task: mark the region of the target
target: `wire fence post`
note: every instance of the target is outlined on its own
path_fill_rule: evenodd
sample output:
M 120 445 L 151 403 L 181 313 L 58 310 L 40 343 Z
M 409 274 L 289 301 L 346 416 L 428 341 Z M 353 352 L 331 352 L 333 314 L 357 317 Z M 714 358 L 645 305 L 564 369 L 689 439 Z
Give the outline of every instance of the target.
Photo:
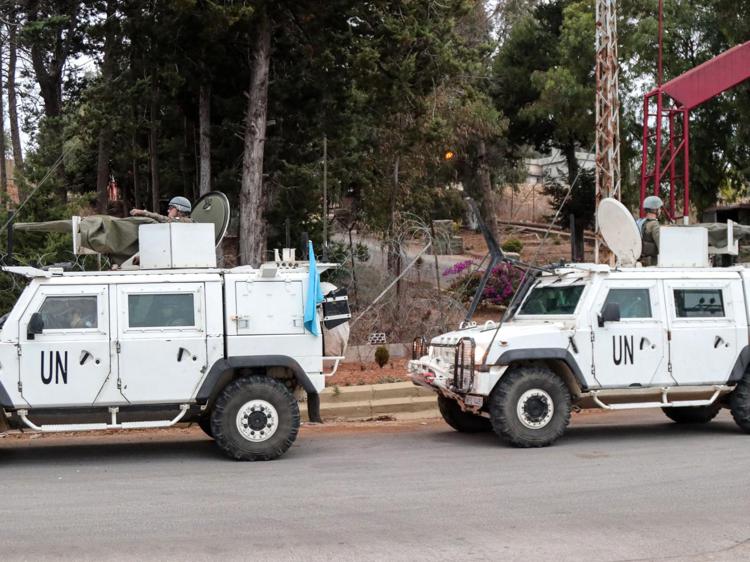
M 7 262 L 11 265 L 13 262 L 14 239 L 13 234 L 13 225 L 15 217 L 15 211 L 10 211 L 8 220 L 7 225 Z

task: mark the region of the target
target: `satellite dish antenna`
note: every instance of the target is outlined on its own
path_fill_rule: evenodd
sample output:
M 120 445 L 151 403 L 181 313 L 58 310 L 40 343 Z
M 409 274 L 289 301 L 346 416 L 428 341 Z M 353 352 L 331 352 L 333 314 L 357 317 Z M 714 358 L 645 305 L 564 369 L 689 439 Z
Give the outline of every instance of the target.
M 229 202 L 225 194 L 217 191 L 205 194 L 193 205 L 193 209 L 191 213 L 191 219 L 197 223 L 210 223 L 214 225 L 215 233 L 215 244 L 218 247 L 225 235 L 229 224 L 231 211 Z
M 615 255 L 619 264 L 626 266 L 634 266 L 641 254 L 642 246 L 641 236 L 635 220 L 626 207 L 619 201 L 613 198 L 606 198 L 601 200 L 597 212 L 597 220 L 602 237 L 609 248 Z

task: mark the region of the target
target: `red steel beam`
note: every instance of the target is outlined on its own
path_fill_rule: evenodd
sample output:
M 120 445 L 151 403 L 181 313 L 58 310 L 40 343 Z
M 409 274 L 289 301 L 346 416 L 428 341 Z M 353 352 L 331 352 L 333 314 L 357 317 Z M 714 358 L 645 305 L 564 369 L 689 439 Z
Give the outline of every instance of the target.
M 699 105 L 746 80 L 750 79 L 750 41 L 730 49 L 662 85 L 661 90 L 666 93 L 683 108 L 690 110 Z

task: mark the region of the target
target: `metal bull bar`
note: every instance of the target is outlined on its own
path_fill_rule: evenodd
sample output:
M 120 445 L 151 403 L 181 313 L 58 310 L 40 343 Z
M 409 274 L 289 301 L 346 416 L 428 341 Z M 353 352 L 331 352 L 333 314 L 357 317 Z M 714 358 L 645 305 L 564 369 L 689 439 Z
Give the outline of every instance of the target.
M 461 393 L 469 392 L 473 384 L 475 373 L 475 358 L 476 344 L 473 338 L 469 337 L 463 337 L 455 343 L 434 343 L 428 344 L 434 348 L 449 348 L 453 349 L 453 391 Z M 427 344 L 426 340 L 422 335 L 414 339 L 412 346 L 412 356 L 415 360 L 424 355 L 427 349 Z
M 472 387 L 474 378 L 475 366 L 475 355 L 476 345 L 474 339 L 470 337 L 462 337 L 455 346 L 456 346 L 454 358 L 454 387 L 457 392 L 467 392 Z M 469 361 L 467 367 L 466 356 L 466 348 L 468 343 L 469 349 Z

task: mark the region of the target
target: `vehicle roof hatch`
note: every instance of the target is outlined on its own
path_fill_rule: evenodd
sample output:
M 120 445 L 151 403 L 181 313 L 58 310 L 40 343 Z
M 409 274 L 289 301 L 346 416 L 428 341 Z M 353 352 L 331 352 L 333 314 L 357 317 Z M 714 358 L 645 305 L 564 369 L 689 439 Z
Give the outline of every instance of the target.
M 641 236 L 635 220 L 626 207 L 619 201 L 613 198 L 606 198 L 601 200 L 597 212 L 597 221 L 602 237 L 609 248 L 615 255 L 619 263 L 624 266 L 634 266 L 641 254 L 642 250 Z
M 215 230 L 215 244 L 218 247 L 225 235 L 229 225 L 231 211 L 229 201 L 225 194 L 217 191 L 206 193 L 192 206 L 191 219 L 197 223 L 213 223 Z

